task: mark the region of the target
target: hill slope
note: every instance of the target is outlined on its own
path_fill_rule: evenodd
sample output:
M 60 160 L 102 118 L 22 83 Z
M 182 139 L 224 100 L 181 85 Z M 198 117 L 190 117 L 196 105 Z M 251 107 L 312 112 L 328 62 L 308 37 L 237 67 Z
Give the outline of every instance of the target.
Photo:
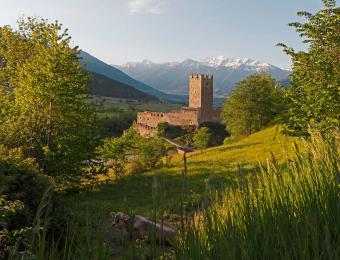
M 213 58 L 209 58 L 199 61 L 188 59 L 182 62 L 153 63 L 153 62 L 145 60 L 141 62 L 130 62 L 117 67 L 132 77 L 145 83 L 152 87 L 167 93 L 178 94 L 188 94 L 188 75 L 191 73 L 195 73 L 214 74 L 214 90 L 216 97 L 226 97 L 233 89 L 235 84 L 249 75 L 258 72 L 269 72 L 276 80 L 286 79 L 291 72 L 267 63 L 262 63 L 258 61 L 250 59 L 234 59 L 226 58 L 222 56 L 220 56 Z
M 92 72 L 93 75 L 90 80 L 88 85 L 89 93 L 93 95 L 117 98 L 130 99 L 148 101 L 155 101 L 159 100 L 156 97 L 149 95 L 130 86 L 116 80 L 114 80 L 98 73 Z
M 143 92 L 163 99 L 174 100 L 178 99 L 174 96 L 168 95 L 161 91 L 155 89 L 139 81 L 132 78 L 123 72 L 113 66 L 109 65 L 86 52 L 82 51 L 80 54 L 82 64 L 86 64 L 85 68 L 89 71 L 97 73 L 130 86 L 138 90 Z
M 182 198 L 186 207 L 191 207 L 202 201 L 206 190 L 206 186 L 208 181 L 210 189 L 215 188 L 221 189 L 226 186 L 234 183 L 247 172 L 254 172 L 258 166 L 259 162 L 266 163 L 272 152 L 281 163 L 293 154 L 293 143 L 296 139 L 281 135 L 278 127 L 272 127 L 254 134 L 236 143 L 211 148 L 203 151 L 203 153 L 198 152 L 187 154 L 188 168 L 188 175 L 185 180 L 185 192 L 183 189 L 183 178 L 181 174 L 183 167 L 183 163 L 182 156 L 176 156 L 168 167 L 163 168 L 139 175 L 127 176 L 118 180 L 112 180 L 105 184 L 99 185 L 95 185 L 94 189 L 84 193 L 70 197 L 65 202 L 71 207 L 75 209 L 81 216 L 87 209 L 91 216 L 99 215 L 103 216 L 107 214 L 111 211 L 123 211 L 128 208 L 131 212 L 149 215 L 153 206 L 153 186 L 156 182 L 164 196 L 162 203 L 164 209 L 171 212 L 178 212 Z

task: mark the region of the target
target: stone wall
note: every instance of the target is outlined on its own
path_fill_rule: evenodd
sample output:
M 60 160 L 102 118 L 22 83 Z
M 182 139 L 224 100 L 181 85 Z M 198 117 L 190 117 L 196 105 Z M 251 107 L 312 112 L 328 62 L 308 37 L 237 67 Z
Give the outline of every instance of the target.
M 207 109 L 211 109 L 213 106 L 213 76 L 211 75 L 195 74 L 191 74 L 189 77 L 189 107 L 196 108 Z
M 220 122 L 220 118 L 221 108 L 214 108 L 213 103 L 213 75 L 193 74 L 189 76 L 189 107 L 184 107 L 180 110 L 167 113 L 147 111 L 137 113 L 137 121 L 135 126 L 141 135 L 153 135 L 157 133 L 157 127 L 159 123 L 166 122 L 172 125 L 183 126 L 198 127 L 201 123 L 208 122 Z
M 139 123 L 138 122 L 134 124 L 135 129 L 139 132 L 140 135 L 145 136 L 152 136 L 157 134 L 157 127 L 152 127 L 145 124 Z
M 179 111 L 173 111 L 168 113 L 156 112 L 146 111 L 137 113 L 137 121 L 135 125 L 140 134 L 145 135 L 152 135 L 157 133 L 157 127 L 159 123 L 166 122 L 172 125 L 185 126 L 199 126 L 199 109 L 195 109 L 186 107 L 184 107 Z
M 143 124 L 148 125 L 153 127 L 157 127 L 157 125 L 161 122 L 165 122 L 167 121 L 167 117 L 165 113 L 159 112 L 143 111 L 145 112 L 138 112 L 137 115 L 137 122 Z
M 203 123 L 204 122 L 211 122 L 220 123 L 221 121 L 220 116 L 221 112 L 221 108 L 212 107 L 211 109 L 207 109 L 203 110 L 201 108 L 201 111 L 199 119 L 199 124 Z
M 186 126 L 198 126 L 199 124 L 199 109 L 195 109 L 186 107 L 183 107 L 180 111 L 176 111 L 167 113 L 168 123 L 173 125 Z

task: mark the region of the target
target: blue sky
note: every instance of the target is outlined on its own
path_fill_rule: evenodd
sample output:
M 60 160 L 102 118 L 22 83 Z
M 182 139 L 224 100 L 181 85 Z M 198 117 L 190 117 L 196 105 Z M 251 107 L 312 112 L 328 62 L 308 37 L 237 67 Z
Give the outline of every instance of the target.
M 179 61 L 189 58 L 198 59 L 221 55 L 232 58 L 251 58 L 283 67 L 289 66 L 291 60 L 274 44 L 281 42 L 300 50 L 304 48 L 297 34 L 287 26 L 288 22 L 300 20 L 296 15 L 297 11 L 303 10 L 314 12 L 322 8 L 322 0 L 173 0 L 8 0 L 0 0 L 0 26 L 7 24 L 14 25 L 17 18 L 23 15 L 30 16 L 39 16 L 53 20 L 58 20 L 68 27 L 73 38 L 74 44 L 79 45 L 82 49 L 111 64 L 121 64 L 127 61 L 136 61 L 147 59 L 155 62 L 174 61 Z

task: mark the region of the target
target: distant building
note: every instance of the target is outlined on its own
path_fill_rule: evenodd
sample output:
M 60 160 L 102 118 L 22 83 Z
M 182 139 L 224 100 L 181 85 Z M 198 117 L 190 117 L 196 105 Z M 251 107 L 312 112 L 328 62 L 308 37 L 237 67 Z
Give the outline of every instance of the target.
M 157 127 L 159 123 L 166 122 L 172 125 L 187 127 L 198 127 L 205 122 L 213 122 L 220 123 L 220 115 L 221 109 L 213 106 L 213 75 L 193 74 L 189 75 L 189 107 L 183 107 L 178 111 L 172 111 L 167 113 L 147 111 L 137 113 L 137 119 L 135 126 L 138 131 L 141 135 L 153 135 L 157 133 Z

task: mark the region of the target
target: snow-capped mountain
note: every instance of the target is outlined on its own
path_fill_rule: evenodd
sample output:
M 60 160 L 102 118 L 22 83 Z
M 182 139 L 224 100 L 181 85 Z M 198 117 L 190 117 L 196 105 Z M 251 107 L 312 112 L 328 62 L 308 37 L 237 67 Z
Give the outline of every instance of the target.
M 248 66 L 255 70 L 256 71 L 260 71 L 264 69 L 269 68 L 271 65 L 267 63 L 262 63 L 259 61 L 250 59 L 250 58 L 241 59 L 237 59 L 227 58 L 223 56 L 218 56 L 214 58 L 206 58 L 202 60 L 202 63 L 208 66 L 217 67 L 223 67 L 232 68 L 236 69 L 243 65 Z
M 247 58 L 245 59 L 237 59 L 227 58 L 223 56 L 219 56 L 212 58 L 207 58 L 200 60 L 187 59 L 181 62 L 177 62 L 155 63 L 148 60 L 144 60 L 140 62 L 129 62 L 117 67 L 130 76 L 152 87 L 165 92 L 173 94 L 188 94 L 188 77 L 190 73 L 195 73 L 214 74 L 214 87 L 215 95 L 221 97 L 227 96 L 233 89 L 235 84 L 249 75 L 258 72 L 266 72 L 271 73 L 274 78 L 278 80 L 286 79 L 292 71 L 282 69 L 276 66 L 270 64 Z

